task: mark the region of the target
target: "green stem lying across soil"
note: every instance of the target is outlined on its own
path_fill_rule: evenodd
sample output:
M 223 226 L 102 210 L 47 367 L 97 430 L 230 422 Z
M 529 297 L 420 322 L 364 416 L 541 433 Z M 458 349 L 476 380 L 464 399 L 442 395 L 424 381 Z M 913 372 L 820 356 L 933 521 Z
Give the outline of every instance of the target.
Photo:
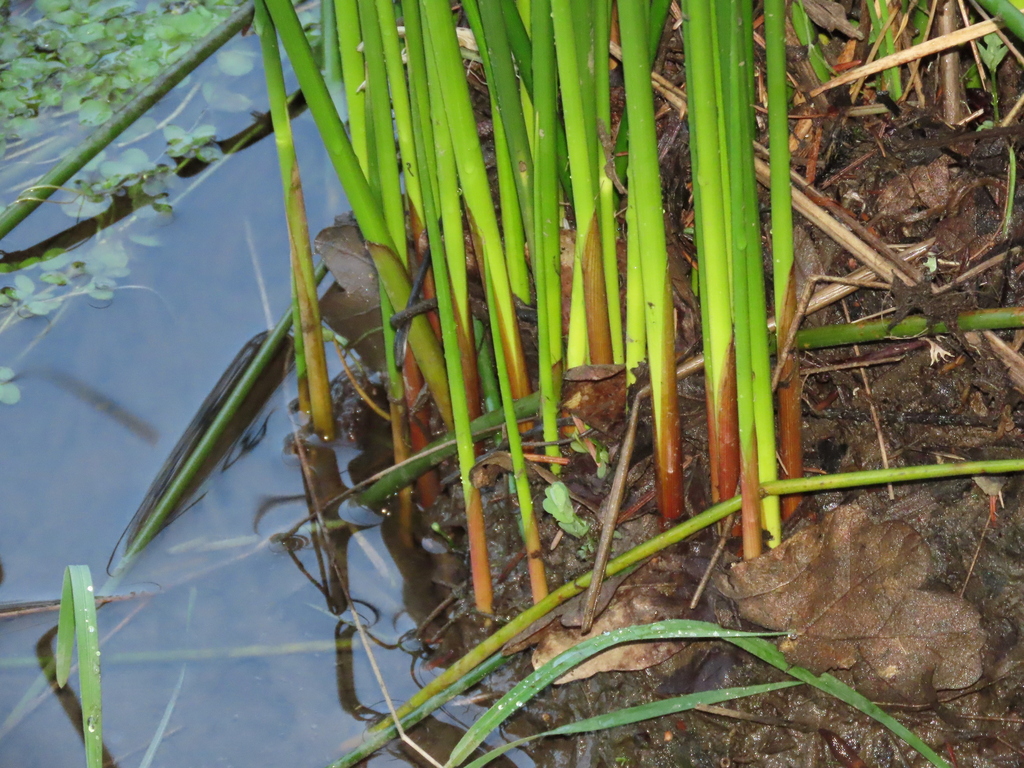
M 524 611 L 483 641 L 412 697 L 398 712 L 404 726 L 409 727 L 433 710 L 426 707 L 427 702 L 438 708 L 466 688 L 465 682 L 482 665 L 497 667 L 500 649 L 520 632 L 555 608 L 584 591 L 590 583 L 593 573 L 582 575 L 550 593 L 545 599 Z M 1024 472 L 1024 459 L 982 462 L 969 462 L 865 471 L 769 482 L 761 486 L 761 495 L 782 495 L 792 493 L 806 493 L 900 482 L 913 482 L 953 477 Z M 664 549 L 725 518 L 740 508 L 740 497 L 734 497 L 714 505 L 698 515 L 631 549 L 607 563 L 606 578 L 621 572 Z M 370 733 L 360 747 L 329 768 L 345 768 L 360 761 L 396 735 L 393 723 Z

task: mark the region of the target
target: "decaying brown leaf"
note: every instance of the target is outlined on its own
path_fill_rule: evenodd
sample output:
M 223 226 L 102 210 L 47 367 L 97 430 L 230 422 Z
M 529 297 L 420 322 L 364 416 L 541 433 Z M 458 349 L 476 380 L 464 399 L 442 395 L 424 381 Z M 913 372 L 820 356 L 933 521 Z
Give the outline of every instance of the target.
M 858 40 L 863 40 L 864 36 L 862 32 L 848 21 L 845 10 L 841 4 L 832 0 L 805 0 L 804 5 L 805 12 L 816 24 L 830 31 L 839 31 L 843 34 Z
M 315 239 L 314 248 L 327 264 L 336 282 L 321 299 L 321 311 L 325 320 L 332 329 L 356 343 L 356 349 L 367 365 L 376 370 L 384 370 L 383 339 L 380 329 L 380 297 L 377 285 L 376 270 L 357 225 L 343 220 L 320 232 Z
M 563 408 L 582 421 L 608 435 L 615 436 L 620 431 L 624 418 L 627 393 L 625 365 L 606 364 L 579 366 L 566 370 L 563 382 Z
M 877 200 L 877 214 L 882 217 L 897 218 L 906 217 L 914 208 L 922 207 L 931 211 L 945 206 L 950 197 L 950 177 L 949 158 L 941 156 L 928 165 L 912 167 L 895 177 L 882 188 Z
M 532 657 L 533 667 L 538 668 L 564 651 L 585 640 L 607 631 L 669 619 L 681 618 L 689 614 L 687 601 L 677 594 L 678 574 L 658 559 L 645 565 L 619 586 L 607 607 L 598 617 L 589 633 L 581 635 L 578 629 L 581 617 L 578 612 L 569 611 L 561 617 L 561 622 L 553 623 L 541 637 Z M 611 671 L 637 671 L 661 663 L 680 651 L 685 644 L 680 641 L 653 641 L 619 645 L 604 652 L 581 664 L 555 682 L 561 684 L 590 677 L 598 672 Z
M 952 594 L 922 588 L 934 568 L 930 551 L 919 534 L 902 522 L 873 523 L 863 508 L 854 504 L 837 509 L 822 523 L 805 529 L 762 557 L 737 565 L 717 580 L 720 591 L 736 600 L 741 616 L 762 626 L 793 633 L 779 645 L 788 660 L 818 673 L 839 669 L 851 671 L 857 689 L 875 700 L 922 704 L 934 702 L 936 690 L 960 689 L 975 683 L 982 673 L 981 651 L 985 638 L 978 613 L 968 602 Z

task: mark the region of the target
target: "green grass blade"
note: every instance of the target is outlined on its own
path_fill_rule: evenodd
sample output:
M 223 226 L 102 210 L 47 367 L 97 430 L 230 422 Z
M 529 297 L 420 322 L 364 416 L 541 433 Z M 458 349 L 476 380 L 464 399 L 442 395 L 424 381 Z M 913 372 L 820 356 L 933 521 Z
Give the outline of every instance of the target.
M 654 640 L 687 639 L 719 639 L 735 637 L 760 637 L 760 635 L 734 630 L 729 630 L 707 622 L 679 619 L 613 630 L 589 639 L 567 650 L 532 673 L 514 687 L 473 724 L 453 750 L 446 766 L 452 767 L 460 765 L 483 741 L 496 728 L 522 707 L 544 688 L 584 661 L 610 648 L 624 643 Z M 774 636 L 781 633 L 762 633 Z
M 56 680 L 60 687 L 66 685 L 70 672 L 75 632 L 75 621 L 74 604 L 69 566 L 65 571 L 59 611 L 56 653 Z
M 776 646 L 763 637 L 780 633 L 751 633 L 725 629 L 714 624 L 688 620 L 670 620 L 611 631 L 585 641 L 561 654 L 524 679 L 488 710 L 466 733 L 454 749 L 446 766 L 450 768 L 460 765 L 483 741 L 491 732 L 545 687 L 585 660 L 613 646 L 629 642 L 675 639 L 724 639 L 797 679 L 837 698 L 878 721 L 905 741 L 938 768 L 950 768 L 931 748 L 904 726 L 866 698 L 830 675 L 817 675 L 803 668 L 790 665 Z M 668 712 L 658 712 L 658 705 L 666 706 L 667 701 L 639 707 L 640 713 L 655 712 L 645 717 L 655 717 Z M 603 723 L 599 727 L 635 722 L 645 716 L 619 723 L 607 720 L 614 715 L 605 715 L 591 720 Z M 550 733 L 563 735 L 594 729 L 565 726 Z
M 76 565 L 65 568 L 58 622 L 58 635 L 56 655 L 57 683 L 62 687 L 66 684 L 70 673 L 71 655 L 74 639 L 78 644 L 78 662 L 84 745 L 88 768 L 101 768 L 103 763 L 102 708 L 99 642 L 93 584 L 88 566 Z
M 569 735 L 612 728 L 689 710 L 701 705 L 709 705 L 777 690 L 801 684 L 798 680 L 698 692 L 628 708 L 571 723 L 539 734 L 516 740 L 498 747 L 469 764 L 466 768 L 481 768 L 507 752 L 541 738 L 552 736 Z
M 865 697 L 829 674 L 817 675 L 801 667 L 789 665 L 782 653 L 776 646 L 769 642 L 757 637 L 735 637 L 726 639 L 764 661 L 805 683 L 821 690 L 866 714 L 876 720 L 902 739 L 938 768 L 950 768 L 947 763 L 917 736 L 898 721 Z

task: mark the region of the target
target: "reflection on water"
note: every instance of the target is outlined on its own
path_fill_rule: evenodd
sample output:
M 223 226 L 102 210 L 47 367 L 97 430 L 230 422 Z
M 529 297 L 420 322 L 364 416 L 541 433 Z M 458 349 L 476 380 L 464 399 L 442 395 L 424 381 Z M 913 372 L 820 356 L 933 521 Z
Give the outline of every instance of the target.
M 0 406 L 0 562 L 0 604 L 56 599 L 66 564 L 88 564 L 101 587 L 109 555 L 182 432 L 237 350 L 286 308 L 289 286 L 286 235 L 274 146 L 265 140 L 203 177 L 172 180 L 171 198 L 180 197 L 171 216 L 133 215 L 89 243 L 98 252 L 125 254 L 131 275 L 121 279 L 111 301 L 79 296 L 48 317 L 27 317 L 0 334 L 0 363 L 22 371 L 47 369 L 103 395 L 156 430 L 155 446 L 73 392 L 24 378 L 17 406 Z M 269 539 L 308 516 L 302 473 L 295 456 L 283 450 L 293 427 L 288 410 L 293 383 L 277 391 L 255 424 L 266 436 L 251 450 L 233 449 L 227 470 L 216 468 L 199 501 L 158 536 L 116 591 L 127 598 L 104 605 L 98 614 L 103 650 L 104 738 L 110 756 L 120 767 L 139 764 L 176 690 L 177 698 L 154 764 L 165 766 L 262 765 L 321 766 L 336 758 L 385 707 L 327 562 L 310 546 L 294 551 Z M 375 654 L 396 702 L 408 698 L 432 672 L 419 671 L 418 645 L 407 638 L 433 607 L 429 580 L 404 581 L 375 513 L 343 504 L 330 514 L 344 522 L 325 543 L 338 554 L 354 600 L 373 637 Z M 50 610 L 0 619 L 0 766 L 82 765 L 83 755 L 71 699 L 40 686 L 39 659 L 51 653 L 56 614 Z M 307 115 L 295 125 L 312 232 L 326 226 L 346 204 Z M 176 120 L 216 123 L 219 135 L 229 135 L 249 122 L 249 115 L 221 113 L 187 97 L 195 81 L 165 98 L 152 115 L 157 121 L 184 106 Z M 0 245 L 5 250 L 24 249 L 67 227 L 69 219 L 54 205 L 46 205 Z M 351 445 L 336 448 L 343 482 L 349 482 L 348 465 L 375 463 Z M 396 753 L 375 757 L 374 765 L 406 761 Z M 255 50 L 256 38 L 237 38 L 230 45 Z M 256 95 L 263 89 L 258 67 L 248 88 Z M 403 571 L 419 562 L 405 557 Z

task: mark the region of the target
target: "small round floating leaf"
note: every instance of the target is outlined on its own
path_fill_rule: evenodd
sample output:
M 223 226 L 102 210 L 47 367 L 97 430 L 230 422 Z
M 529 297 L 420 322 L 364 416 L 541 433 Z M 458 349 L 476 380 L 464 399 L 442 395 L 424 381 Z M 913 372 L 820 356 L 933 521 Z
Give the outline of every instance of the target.
M 215 144 L 209 144 L 199 148 L 196 152 L 196 158 L 201 161 L 208 163 L 212 163 L 222 158 L 223 156 L 223 151 Z
M 8 382 L 0 384 L 0 404 L 9 405 L 13 405 L 19 402 L 21 397 L 20 388 L 15 384 Z
M 82 199 L 74 204 L 61 207 L 62 211 L 68 216 L 76 220 L 90 218 L 106 211 L 109 206 L 109 201 L 105 199 L 96 201 Z
M 57 247 L 48 249 L 43 255 L 42 260 L 39 265 L 40 270 L 44 272 L 50 272 L 55 270 L 62 269 L 72 262 L 74 257 L 71 252 L 66 251 L 61 248 Z M 43 275 L 40 279 L 45 279 L 47 275 Z
M 70 28 L 80 23 L 82 19 L 82 15 L 76 11 L 68 9 L 50 14 L 50 19 L 56 23 L 68 28 Z
M 112 116 L 112 109 L 108 104 L 95 100 L 91 100 L 82 103 L 79 113 L 79 120 L 81 124 L 93 126 L 99 125 L 107 121 Z
M 212 109 L 227 112 L 240 112 L 250 109 L 252 105 L 251 99 L 243 94 L 233 92 L 218 83 L 208 82 L 203 85 L 202 90 L 204 98 Z
M 146 247 L 155 247 L 161 245 L 161 240 L 157 237 L 153 235 L 141 234 L 133 234 L 128 237 L 134 243 Z
M 253 56 L 246 51 L 238 50 L 223 50 L 217 53 L 216 61 L 219 69 L 225 74 L 231 76 L 239 76 L 244 75 L 251 71 L 254 63 Z
M 70 0 L 36 0 L 35 6 L 44 14 L 48 16 L 66 10 L 70 7 Z
M 24 301 L 35 293 L 35 285 L 32 279 L 23 274 L 17 274 L 14 279 L 14 286 L 17 293 L 17 298 Z
M 168 142 L 175 141 L 185 141 L 189 134 L 184 129 L 177 125 L 173 124 L 168 124 L 163 129 L 163 135 Z
M 26 310 L 34 315 L 41 316 L 45 316 L 55 309 L 59 304 L 59 300 L 50 299 L 48 300 L 36 301 L 28 302 L 25 307 Z
M 112 300 L 114 294 L 112 290 L 101 288 L 92 288 L 88 290 L 88 295 L 92 298 L 98 301 L 108 301 Z
M 106 35 L 106 30 L 103 24 L 96 22 L 85 24 L 77 28 L 74 32 L 75 39 L 84 43 L 91 43 L 103 39 Z

